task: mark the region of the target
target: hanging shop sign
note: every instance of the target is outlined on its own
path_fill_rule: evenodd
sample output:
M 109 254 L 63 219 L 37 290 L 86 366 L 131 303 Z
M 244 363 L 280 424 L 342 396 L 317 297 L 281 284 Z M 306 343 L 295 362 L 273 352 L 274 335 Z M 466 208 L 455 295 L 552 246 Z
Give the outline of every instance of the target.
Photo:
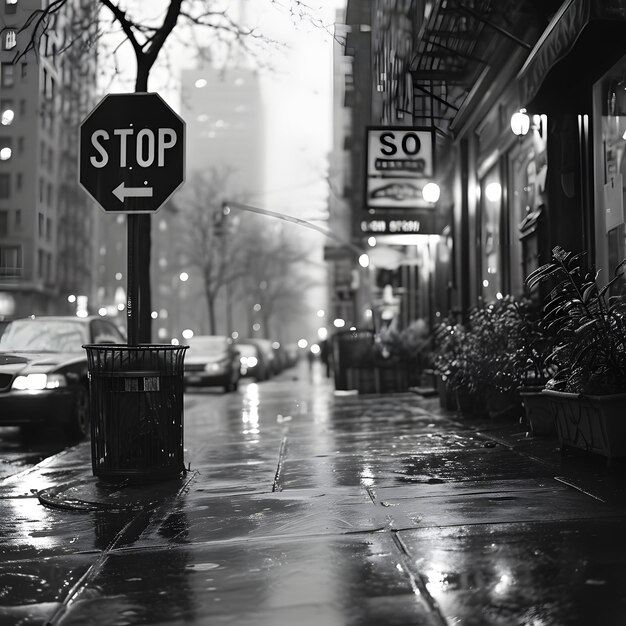
M 426 234 L 440 234 L 442 229 L 445 225 L 444 217 L 433 211 L 424 211 L 422 210 L 412 215 L 408 213 L 403 214 L 383 215 L 380 212 L 369 216 L 359 222 L 359 229 L 362 234 L 373 235 Z
M 383 209 L 396 208 L 407 209 L 433 207 L 423 197 L 422 192 L 423 186 L 432 181 L 434 173 L 434 130 L 430 128 L 414 127 L 369 127 L 367 131 L 366 180 L 365 196 L 367 209 Z

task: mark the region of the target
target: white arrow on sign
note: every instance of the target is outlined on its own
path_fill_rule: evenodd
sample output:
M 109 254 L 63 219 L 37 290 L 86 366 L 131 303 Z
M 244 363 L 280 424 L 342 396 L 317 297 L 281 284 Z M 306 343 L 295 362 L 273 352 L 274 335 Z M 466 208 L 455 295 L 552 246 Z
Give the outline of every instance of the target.
M 126 197 L 153 197 L 153 187 L 125 187 L 124 181 L 113 190 L 113 193 L 122 203 Z

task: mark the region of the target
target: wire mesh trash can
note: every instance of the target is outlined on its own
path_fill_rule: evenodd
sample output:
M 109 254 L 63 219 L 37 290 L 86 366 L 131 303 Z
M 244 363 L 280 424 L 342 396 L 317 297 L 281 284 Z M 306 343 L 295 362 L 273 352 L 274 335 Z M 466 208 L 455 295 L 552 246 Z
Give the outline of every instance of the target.
M 183 361 L 187 346 L 161 345 L 146 345 L 132 346 L 108 344 L 83 345 L 87 352 L 90 387 L 91 434 L 92 467 L 94 476 L 104 479 L 115 480 L 125 479 L 143 481 L 177 477 L 184 471 L 183 448 Z

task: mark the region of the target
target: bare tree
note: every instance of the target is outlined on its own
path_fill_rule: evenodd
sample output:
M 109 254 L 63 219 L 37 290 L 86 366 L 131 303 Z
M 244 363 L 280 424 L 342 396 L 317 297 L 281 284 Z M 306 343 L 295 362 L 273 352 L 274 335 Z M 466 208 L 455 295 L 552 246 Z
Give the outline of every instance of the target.
M 109 55 L 116 71 L 118 67 L 117 51 L 126 42 L 131 45 L 136 61 L 135 92 L 146 92 L 151 71 L 159 59 L 167 59 L 168 49 L 166 45 L 177 34 L 180 40 L 191 46 L 202 39 L 202 47 L 217 46 L 229 52 L 235 49 L 254 53 L 255 44 L 273 42 L 256 28 L 245 26 L 228 11 L 229 3 L 222 0 L 167 0 L 151 3 L 149 9 L 134 13 L 130 7 L 138 11 L 142 2 L 129 3 L 118 0 L 93 0 L 99 10 L 97 34 L 86 45 L 96 45 L 104 36 L 116 31 L 121 35 Z M 150 259 L 151 254 L 150 215 L 130 214 L 128 224 L 129 241 L 134 243 L 137 286 L 136 301 L 133 305 L 136 315 L 136 342 L 148 344 L 151 340 L 151 318 Z M 47 32 L 54 29 L 57 14 L 71 6 L 74 0 L 50 0 L 45 6 L 28 14 L 19 31 L 29 33 L 24 47 L 16 50 L 15 62 L 32 52 L 36 55 L 41 53 L 40 42 Z M 288 12 L 295 23 L 304 19 L 325 28 L 313 9 L 300 0 L 270 0 L 270 6 Z M 77 11 L 62 50 L 76 44 L 85 45 L 83 37 L 78 35 L 92 28 L 94 18 L 87 13 Z M 198 35 L 200 28 L 204 35 Z
M 201 287 L 207 306 L 209 333 L 217 334 L 220 327 L 220 314 L 225 314 L 225 333 L 230 334 L 235 320 L 251 329 L 254 320 L 251 313 L 256 304 L 259 308 L 254 317 L 261 320 L 264 337 L 276 336 L 272 331 L 278 329 L 287 319 L 303 312 L 304 295 L 307 289 L 317 284 L 305 273 L 310 251 L 300 243 L 298 238 L 288 237 L 281 222 L 249 213 L 243 215 L 225 208 L 227 198 L 230 205 L 237 206 L 238 194 L 234 193 L 230 178 L 234 171 L 226 167 L 215 166 L 205 171 L 196 173 L 176 201 L 180 245 L 178 255 L 184 267 L 196 269 L 201 279 Z M 238 310 L 233 311 L 234 302 Z
M 205 171 L 195 173 L 178 202 L 180 237 L 179 257 L 190 267 L 198 270 L 201 277 L 202 288 L 206 301 L 209 320 L 209 332 L 213 334 L 217 333 L 217 323 L 216 304 L 221 292 L 229 287 L 241 275 L 240 248 L 233 243 L 234 234 L 228 226 L 223 210 L 223 204 L 227 197 L 232 197 L 229 181 L 232 171 L 225 167 L 212 167 Z
M 286 327 L 290 320 L 302 314 L 306 307 L 306 291 L 320 283 L 312 279 L 307 269 L 311 251 L 304 247 L 298 237 L 291 236 L 286 232 L 283 224 L 269 217 L 247 216 L 247 232 L 240 235 L 240 246 L 245 252 L 244 258 L 237 259 L 239 263 L 243 263 L 243 271 L 238 271 L 239 288 L 241 296 L 248 301 L 248 311 L 256 306 L 255 315 L 250 317 L 249 330 L 252 331 L 252 322 L 256 319 L 261 321 L 261 335 L 267 338 L 280 338 L 280 329 Z

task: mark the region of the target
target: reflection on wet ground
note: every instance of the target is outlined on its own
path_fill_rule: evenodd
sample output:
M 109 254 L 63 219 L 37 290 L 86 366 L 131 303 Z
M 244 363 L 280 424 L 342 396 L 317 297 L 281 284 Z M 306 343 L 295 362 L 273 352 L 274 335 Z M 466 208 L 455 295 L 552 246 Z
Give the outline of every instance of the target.
M 328 380 L 305 368 L 263 383 L 246 382 L 232 394 L 188 394 L 185 398 L 185 458 L 192 470 L 182 479 L 146 488 L 121 484 L 106 490 L 90 476 L 90 447 L 79 446 L 21 477 L 0 484 L 0 624 L 165 624 L 260 626 L 304 625 L 468 625 L 475 626 L 623 624 L 626 544 L 624 536 L 624 467 L 608 468 L 600 461 L 559 455 L 556 444 L 529 441 L 517 424 L 473 423 L 439 410 L 435 402 L 410 394 L 377 397 L 335 396 Z M 64 509 L 53 505 L 56 497 L 79 505 Z M 49 494 L 47 506 L 36 495 Z
M 51 429 L 41 431 L 38 435 L 32 434 L 28 436 L 23 435 L 17 427 L 0 427 L 0 480 L 29 468 L 50 456 L 56 454 L 69 445 L 61 434 Z

